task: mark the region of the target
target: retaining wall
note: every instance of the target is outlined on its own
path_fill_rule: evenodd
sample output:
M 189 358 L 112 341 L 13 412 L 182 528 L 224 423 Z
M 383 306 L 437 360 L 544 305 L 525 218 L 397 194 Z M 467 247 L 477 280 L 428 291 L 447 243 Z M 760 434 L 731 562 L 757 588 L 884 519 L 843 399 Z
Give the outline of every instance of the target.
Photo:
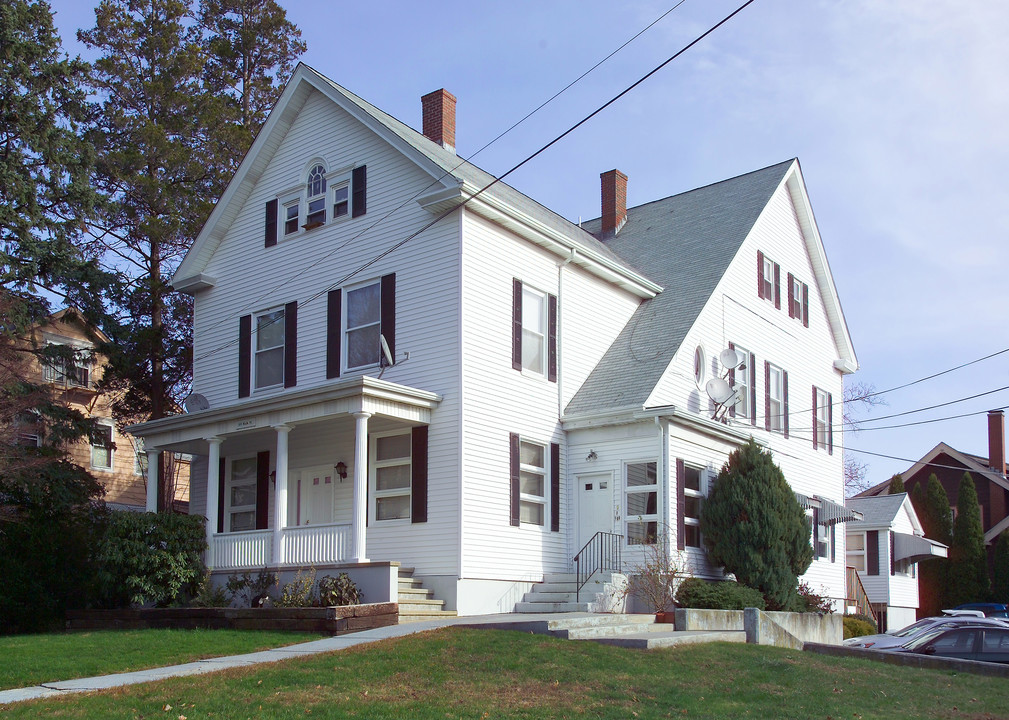
M 675 611 L 675 626 L 677 631 L 692 630 L 730 630 L 747 632 L 747 642 L 802 649 L 804 643 L 812 642 L 839 646 L 843 638 L 843 616 L 836 614 L 821 615 L 813 613 L 768 612 L 750 608 L 746 610 L 716 610 L 680 608 Z

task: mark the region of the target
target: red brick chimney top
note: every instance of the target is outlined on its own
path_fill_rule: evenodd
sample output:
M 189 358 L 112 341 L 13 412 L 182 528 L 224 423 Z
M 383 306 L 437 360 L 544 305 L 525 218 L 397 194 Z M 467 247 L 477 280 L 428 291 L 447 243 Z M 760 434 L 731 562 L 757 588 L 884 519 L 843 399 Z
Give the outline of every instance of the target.
M 603 237 L 613 236 L 622 228 L 627 218 L 626 202 L 627 176 L 618 170 L 614 169 L 601 174 L 601 233 Z
M 1005 420 L 1003 410 L 993 410 L 988 412 L 988 420 L 989 466 L 1001 474 L 1005 474 Z
M 455 139 L 456 121 L 455 117 L 456 97 L 444 89 L 440 89 L 422 97 L 422 110 L 423 132 L 425 136 L 449 150 L 455 152 Z

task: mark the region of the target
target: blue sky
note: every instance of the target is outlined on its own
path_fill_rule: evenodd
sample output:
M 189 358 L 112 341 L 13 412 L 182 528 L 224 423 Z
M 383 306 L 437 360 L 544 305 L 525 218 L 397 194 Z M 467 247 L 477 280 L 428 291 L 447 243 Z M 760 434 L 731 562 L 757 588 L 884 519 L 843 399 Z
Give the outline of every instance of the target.
M 1009 4 L 910 0 L 760 0 L 613 106 L 512 176 L 507 182 L 571 220 L 599 216 L 599 173 L 617 167 L 629 176 L 628 204 L 634 206 L 798 156 L 861 366 L 854 378 L 884 390 L 1009 347 L 1004 308 L 1009 304 L 1007 229 L 1009 146 L 1009 86 L 1003 78 L 1009 63 Z M 419 128 L 421 96 L 442 86 L 457 96 L 457 150 L 470 155 L 670 8 L 675 0 L 624 2 L 612 0 L 408 3 L 404 2 L 348 3 L 292 0 L 283 3 L 309 46 L 302 60 L 399 119 Z M 719 0 L 687 0 L 662 21 L 544 110 L 473 159 L 487 171 L 500 175 L 734 10 L 737 4 Z M 864 430 L 845 439 L 851 448 L 915 460 L 942 440 L 964 451 L 987 456 L 986 419 L 983 415 L 900 429 Z M 1008 354 L 885 396 L 888 404 L 869 415 L 898 413 L 1009 386 Z M 74 38 L 76 29 L 94 25 L 88 0 L 52 0 L 58 26 L 70 53 L 86 53 Z M 1009 390 L 971 401 L 878 424 L 883 425 L 974 412 L 1009 404 Z M 872 482 L 881 482 L 910 463 L 866 456 Z

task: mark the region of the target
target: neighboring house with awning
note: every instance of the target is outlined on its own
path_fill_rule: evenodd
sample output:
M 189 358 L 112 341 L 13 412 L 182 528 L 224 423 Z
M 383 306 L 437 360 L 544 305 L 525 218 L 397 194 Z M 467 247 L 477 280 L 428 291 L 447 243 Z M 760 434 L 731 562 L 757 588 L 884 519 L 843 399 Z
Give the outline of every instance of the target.
M 862 520 L 847 522 L 847 565 L 856 571 L 882 631 L 889 627 L 898 628 L 915 622 L 919 599 L 917 563 L 935 557 L 947 558 L 947 546 L 924 537 L 924 532 L 907 493 L 853 498 L 846 501 L 846 508 L 862 514 Z

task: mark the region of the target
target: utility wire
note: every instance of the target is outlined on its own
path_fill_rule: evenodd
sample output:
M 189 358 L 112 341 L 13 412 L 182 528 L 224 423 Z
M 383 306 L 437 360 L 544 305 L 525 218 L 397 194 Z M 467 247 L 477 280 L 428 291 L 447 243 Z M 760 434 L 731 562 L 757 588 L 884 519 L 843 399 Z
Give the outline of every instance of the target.
M 912 465 L 922 462 L 922 458 L 916 459 L 911 459 L 855 448 L 845 445 L 844 450 L 866 455 L 910 463 Z M 956 466 L 948 465 L 932 462 L 926 462 L 925 465 L 930 468 L 949 469 L 960 471 L 966 471 L 963 466 Z M 994 473 L 998 474 L 997 469 Z M 993 472 L 989 469 L 988 472 Z
M 460 204 L 446 210 L 417 230 L 322 290 L 309 297 L 301 306 L 307 305 L 332 290 L 343 285 L 347 281 L 412 240 L 428 229 L 478 197 L 498 183 L 534 159 L 636 88 L 734 17 L 755 0 L 747 0 L 742 5 L 629 86 L 556 137 L 518 163 L 502 175 L 497 177 L 464 200 Z M 200 356 L 194 361 L 201 361 L 238 343 L 239 339 L 235 338 Z

